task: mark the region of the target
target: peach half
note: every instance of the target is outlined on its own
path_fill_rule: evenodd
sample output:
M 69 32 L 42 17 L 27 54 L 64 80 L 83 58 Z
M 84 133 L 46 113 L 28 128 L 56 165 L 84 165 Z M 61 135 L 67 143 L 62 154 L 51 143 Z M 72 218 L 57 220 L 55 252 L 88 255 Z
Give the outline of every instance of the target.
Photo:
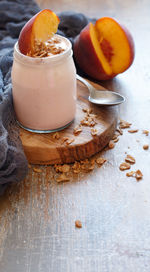
M 114 77 L 118 74 L 123 72 L 128 69 L 131 65 L 134 59 L 135 52 L 133 39 L 130 33 L 124 26 L 120 25 L 117 21 L 112 18 L 108 17 L 103 17 L 96 21 L 95 25 L 89 23 L 81 32 L 76 38 L 74 44 L 74 58 L 79 67 L 88 75 L 94 79 L 99 80 L 105 80 L 110 79 Z
M 30 52 L 34 52 L 34 46 L 35 40 L 37 41 L 44 42 L 48 40 L 53 34 L 57 32 L 59 21 L 59 19 L 55 13 L 48 9 L 44 9 L 31 18 L 24 26 L 21 31 L 19 37 L 18 43 L 20 52 L 25 55 L 26 55 Z

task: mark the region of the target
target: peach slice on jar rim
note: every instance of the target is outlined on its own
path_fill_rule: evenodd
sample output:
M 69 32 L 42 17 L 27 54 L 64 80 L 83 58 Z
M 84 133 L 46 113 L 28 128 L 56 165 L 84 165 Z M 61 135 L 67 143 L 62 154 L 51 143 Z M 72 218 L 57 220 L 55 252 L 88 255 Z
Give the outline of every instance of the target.
M 27 55 L 34 52 L 35 41 L 38 42 L 45 42 L 51 38 L 57 31 L 59 22 L 60 21 L 57 15 L 52 11 L 48 9 L 44 9 L 31 18 L 24 26 L 21 31 L 19 37 L 18 41 L 19 49 L 22 54 Z

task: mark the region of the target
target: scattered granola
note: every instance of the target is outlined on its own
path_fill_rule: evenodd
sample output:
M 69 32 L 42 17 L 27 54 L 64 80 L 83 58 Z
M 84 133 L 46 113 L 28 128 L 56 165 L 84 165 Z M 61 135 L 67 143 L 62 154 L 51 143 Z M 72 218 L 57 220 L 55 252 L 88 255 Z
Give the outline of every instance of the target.
M 107 160 L 104 158 L 100 157 L 96 159 L 86 159 L 82 161 L 78 162 L 79 161 L 75 161 L 73 165 L 63 164 L 65 165 L 54 165 L 55 170 L 57 174 L 56 180 L 58 183 L 68 181 L 70 181 L 71 176 L 69 176 L 69 172 L 72 170 L 73 173 L 77 174 L 81 172 L 82 171 L 87 172 L 92 171 L 95 167 L 95 162 L 98 166 L 102 166 Z M 96 128 L 92 128 L 96 125 L 96 117 L 98 116 L 92 113 L 92 109 L 88 108 L 82 108 L 83 112 L 85 112 L 85 117 L 81 121 L 79 125 L 74 128 L 73 133 L 75 136 L 82 132 L 83 127 L 81 126 L 87 126 L 91 127 L 91 135 L 94 136 L 98 134 L 98 130 Z M 112 140 L 109 141 L 108 145 L 109 149 L 113 149 L 115 147 L 115 143 L 119 141 L 119 136 L 124 134 L 122 129 L 129 128 L 130 128 L 132 124 L 126 121 L 122 120 L 120 120 L 119 126 L 116 130 L 115 134 L 113 135 Z M 127 170 L 131 168 L 131 164 L 134 164 L 136 161 L 134 157 L 128 154 L 127 155 L 124 162 L 120 164 L 119 169 L 122 171 Z M 134 177 L 138 182 L 144 176 L 140 170 L 135 170 L 137 171 L 131 171 L 126 173 L 127 178 L 128 177 Z M 61 137 L 61 143 L 65 143 L 66 145 L 70 145 L 75 139 L 71 139 L 67 137 L 63 137 L 62 139 Z M 51 136 L 55 139 L 60 139 L 60 135 L 58 131 Z M 82 224 L 80 220 L 76 220 L 75 223 L 76 227 L 81 228 Z M 128 132 L 130 133 L 134 133 L 138 132 L 138 129 L 129 129 Z M 41 169 L 37 168 L 33 168 L 34 173 L 35 172 L 40 173 L 43 171 Z M 149 131 L 147 130 L 143 130 L 143 135 L 144 133 L 147 137 L 149 135 Z M 143 144 L 143 149 L 145 150 L 149 149 L 149 145 L 145 144 L 144 146 Z M 31 167 L 29 164 L 29 168 Z
M 62 144 L 66 142 L 66 141 L 70 139 L 67 137 L 63 137 L 61 141 Z
M 73 164 L 72 169 L 73 173 L 77 174 L 81 172 L 82 171 L 87 172 L 92 171 L 95 167 L 95 162 L 100 166 L 107 160 L 103 158 L 97 158 L 96 161 L 93 157 L 93 159 L 86 159 L 82 161 L 78 162 L 77 161 Z
M 126 170 L 131 168 L 130 164 L 126 162 L 124 162 L 120 164 L 119 169 L 122 171 Z
M 82 111 L 88 113 L 86 114 L 91 114 L 92 113 L 92 109 L 90 108 L 83 108 Z
M 75 141 L 75 139 L 67 139 L 69 140 L 65 141 L 66 145 L 69 145 Z
M 96 162 L 98 165 L 99 166 L 103 165 L 107 160 L 104 158 L 100 157 L 96 159 Z
M 120 135 L 123 135 L 123 132 L 121 128 L 117 128 L 116 131 L 119 132 Z
M 33 171 L 37 173 L 41 173 L 42 171 L 42 169 L 34 167 L 33 170 Z
M 138 182 L 141 178 L 142 180 L 143 175 L 141 171 L 139 170 L 135 170 L 137 171 L 133 171 L 126 173 L 127 178 L 128 177 L 135 177 Z
M 143 145 L 143 149 L 145 150 L 148 150 L 149 149 L 149 145 L 148 144 L 144 144 L 146 145 Z
M 135 178 L 136 176 L 137 181 L 141 179 L 142 179 L 143 176 L 142 172 L 138 169 L 135 173 Z
M 66 173 L 70 171 L 70 165 L 66 164 L 62 165 L 61 171 L 64 173 Z
M 93 165 L 93 163 L 91 164 L 90 160 L 86 159 L 80 162 L 82 164 L 80 166 L 82 170 L 85 170 L 83 171 L 88 172 L 93 170 L 95 166 L 95 162 Z
M 52 135 L 53 139 L 58 139 L 56 140 L 60 139 L 60 135 L 59 132 L 56 132 Z
M 96 129 L 91 128 L 91 134 L 92 136 L 96 136 L 98 134 L 98 130 Z
M 130 155 L 127 155 L 125 159 L 126 162 L 134 164 L 136 161 L 134 157 Z
M 112 138 L 112 140 L 114 140 L 118 139 L 119 133 L 115 133 Z
M 81 131 L 82 133 L 82 127 L 83 126 L 79 125 L 75 127 L 73 132 L 75 136 L 76 135 L 78 135 Z
M 80 220 L 76 220 L 75 223 L 75 227 L 78 228 L 82 228 L 82 222 Z
M 61 144 L 62 144 L 66 143 L 64 144 L 69 145 L 75 141 L 76 140 L 72 138 L 71 140 L 69 137 L 63 137 L 61 140 Z
M 81 166 L 79 162 L 75 161 L 75 162 L 72 167 L 74 173 L 76 173 L 76 174 L 80 172 L 81 168 Z
M 62 164 L 64 165 L 54 165 L 54 167 L 57 173 L 58 172 L 66 173 L 70 171 L 70 165 L 66 164 Z
M 113 149 L 115 146 L 114 141 L 112 140 L 110 140 L 108 144 L 109 149 Z
M 130 127 L 132 124 L 124 120 L 120 119 L 119 128 L 120 129 L 130 128 Z
M 127 131 L 130 133 L 135 133 L 139 131 L 138 129 L 131 129 Z
M 87 116 L 82 120 L 81 119 L 80 124 L 84 126 L 94 127 L 97 123 L 93 117 Z
M 64 182 L 70 181 L 70 177 L 66 176 L 67 175 L 63 173 L 59 175 L 56 179 L 56 181 L 59 182 L 57 183 Z
M 95 165 L 95 158 L 92 158 L 90 161 L 91 165 Z
M 95 168 L 95 164 L 89 164 L 85 170 L 87 171 L 91 171 Z
M 143 135 L 144 133 L 147 137 L 149 135 L 149 131 L 147 130 L 143 130 Z
M 89 160 L 87 159 L 83 160 L 80 161 L 81 165 L 88 164 L 89 162 Z
M 96 114 L 92 114 L 92 109 L 87 108 L 89 109 L 82 108 L 84 109 L 82 109 L 86 114 L 86 116 L 80 121 L 80 125 L 86 126 L 93 127 L 97 124 L 96 119 L 97 115 L 96 117 Z
M 31 52 L 31 51 L 26 55 L 33 57 L 40 57 L 38 58 L 47 57 L 53 55 L 59 54 L 65 51 L 64 50 L 62 47 L 58 46 L 58 44 L 62 41 L 58 38 L 55 38 L 50 40 L 46 43 L 39 41 L 35 40 L 34 43 L 34 52 Z
M 113 140 L 114 142 L 115 143 L 119 141 L 119 138 L 117 138 Z
M 129 171 L 131 172 L 127 172 L 126 175 L 128 177 L 133 177 L 133 176 L 135 172 L 136 171 Z

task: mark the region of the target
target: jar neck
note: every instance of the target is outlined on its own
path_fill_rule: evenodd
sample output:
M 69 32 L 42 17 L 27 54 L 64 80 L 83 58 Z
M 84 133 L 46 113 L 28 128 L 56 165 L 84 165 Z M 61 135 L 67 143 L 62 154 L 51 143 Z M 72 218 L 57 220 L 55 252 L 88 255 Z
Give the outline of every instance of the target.
M 31 66 L 39 66 L 41 67 L 43 65 L 55 65 L 59 63 L 64 61 L 65 60 L 69 57 L 72 57 L 73 52 L 72 51 L 72 46 L 70 41 L 66 38 L 62 36 L 55 34 L 57 37 L 61 38 L 62 41 L 65 42 L 66 46 L 66 50 L 59 54 L 46 57 L 41 57 L 43 58 L 37 57 L 33 57 L 27 56 L 21 53 L 19 49 L 18 42 L 15 44 L 14 49 L 14 60 L 18 61 L 19 62 L 24 65 Z

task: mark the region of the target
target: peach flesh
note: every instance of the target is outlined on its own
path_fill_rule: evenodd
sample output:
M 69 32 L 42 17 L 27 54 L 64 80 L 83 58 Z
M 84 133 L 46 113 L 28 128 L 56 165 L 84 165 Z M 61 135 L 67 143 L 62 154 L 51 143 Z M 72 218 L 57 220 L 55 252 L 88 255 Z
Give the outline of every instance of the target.
M 105 17 L 98 20 L 97 21 L 95 25 L 96 31 L 101 38 L 102 40 L 100 43 L 100 45 L 103 51 L 103 40 L 107 41 L 108 42 L 111 49 L 107 48 L 109 52 L 110 54 L 112 49 L 112 52 L 111 57 L 109 60 L 112 70 L 114 74 L 122 73 L 124 71 L 132 64 L 134 57 L 134 44 L 131 35 L 124 26 L 121 26 L 117 21 L 113 19 L 108 17 Z

